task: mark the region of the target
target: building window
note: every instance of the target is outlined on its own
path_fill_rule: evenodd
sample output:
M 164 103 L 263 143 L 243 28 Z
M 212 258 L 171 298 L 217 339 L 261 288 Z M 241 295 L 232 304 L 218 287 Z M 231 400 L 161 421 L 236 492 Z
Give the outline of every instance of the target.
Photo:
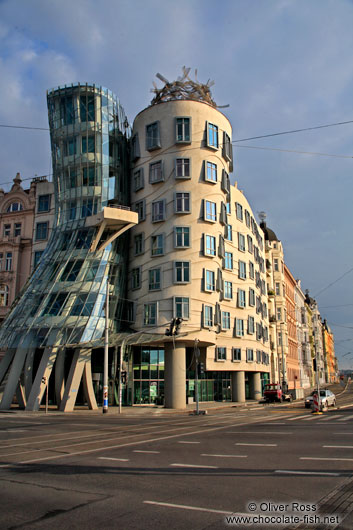
M 216 183 L 217 181 L 217 165 L 213 163 L 209 162 L 206 162 L 206 165 L 205 180 L 208 182 Z
M 187 319 L 189 319 L 189 298 L 187 297 L 175 297 L 174 300 L 174 316 L 178 318 Z
M 253 241 L 250 235 L 247 236 L 248 246 L 248 252 L 252 254 L 253 252 Z
M 90 198 L 88 199 L 84 199 L 82 204 L 81 213 L 81 217 L 84 218 L 94 215 L 97 213 L 97 201 Z
M 221 316 L 221 326 L 223 330 L 230 330 L 230 312 L 226 311 L 222 311 Z
M 246 249 L 245 244 L 245 236 L 243 234 L 239 233 L 238 234 L 238 247 L 239 251 L 245 252 Z
M 47 240 L 48 236 L 48 222 L 42 222 L 36 224 L 36 240 Z
M 84 95 L 80 96 L 80 118 L 81 122 L 94 121 L 95 121 L 95 112 L 94 95 Z
M 239 270 L 238 274 L 240 279 L 246 279 L 246 263 L 241 261 L 239 261 Z
M 251 221 L 250 214 L 248 210 L 245 210 L 245 218 L 246 226 L 249 227 L 250 227 Z
M 166 204 L 164 199 L 152 202 L 152 222 L 159 222 L 165 220 L 165 206 Z
M 141 168 L 133 172 L 133 188 L 136 193 L 139 190 L 144 188 L 144 175 L 143 168 Z
M 174 244 L 175 248 L 186 248 L 190 247 L 190 227 L 174 227 Z
M 95 167 L 91 166 L 89 167 L 84 167 L 82 170 L 82 182 L 83 186 L 85 186 L 92 187 L 97 185 L 96 172 Z
M 255 330 L 255 321 L 253 316 L 248 316 L 248 331 L 247 329 L 248 334 L 254 334 Z
M 236 207 L 236 216 L 238 220 L 243 221 L 243 208 L 241 204 L 237 202 L 235 203 Z
M 38 264 L 40 260 L 43 253 L 43 251 L 35 251 L 34 256 L 34 260 L 33 267 L 35 268 Z
M 176 191 L 174 200 L 175 202 L 175 213 L 189 213 L 191 212 L 191 208 L 190 193 L 188 192 L 177 192 Z
M 222 191 L 223 191 L 229 195 L 230 193 L 230 182 L 229 175 L 223 168 L 222 173 L 221 187 Z
M 226 211 L 227 215 L 230 215 L 231 213 L 231 204 L 232 203 L 228 202 L 226 204 Z
M 151 236 L 151 255 L 154 256 L 159 256 L 164 254 L 164 234 L 160 234 L 158 235 Z
M 275 294 L 278 296 L 280 296 L 281 292 L 280 291 L 280 284 L 281 283 L 277 282 L 275 284 Z
M 218 135 L 218 126 L 215 125 L 209 122 L 207 122 L 207 146 L 212 148 L 216 148 L 216 150 L 219 146 Z
M 7 213 L 12 212 L 22 211 L 23 210 L 23 206 L 22 203 L 18 202 L 14 202 L 10 204 L 7 209 Z
M 232 241 L 232 225 L 228 224 L 226 224 L 225 227 L 225 239 L 229 241 Z
M 161 147 L 160 130 L 160 125 L 158 121 L 155 122 L 146 126 L 146 150 L 150 151 Z
M 206 256 L 216 256 L 216 237 L 209 235 L 206 234 L 205 237 L 204 252 Z
M 152 184 L 160 182 L 164 180 L 164 178 L 162 168 L 162 161 L 156 161 L 158 162 L 150 163 L 149 166 L 149 182 Z
M 217 216 L 216 203 L 206 200 L 204 202 L 204 220 L 212 222 L 216 222 L 217 218 Z
M 253 349 L 247 348 L 246 351 L 246 361 L 249 362 L 253 362 L 254 360 L 254 353 Z
M 38 206 L 37 211 L 40 212 L 49 212 L 50 208 L 50 198 L 51 198 L 50 194 L 45 194 L 47 195 L 40 195 L 38 199 Z
M 94 153 L 95 151 L 95 137 L 93 136 L 83 136 L 82 139 L 82 153 Z
M 61 314 L 63 307 L 67 297 L 67 293 L 57 293 L 59 294 L 54 294 L 50 295 L 47 304 L 43 310 L 42 315 L 45 315 L 56 316 Z
M 233 346 L 232 351 L 232 360 L 235 361 L 241 361 L 241 348 L 234 348 Z
M 7 285 L 1 284 L 0 287 L 0 306 L 3 307 L 7 306 L 8 304 L 9 288 Z
M 224 298 L 228 299 L 232 299 L 233 297 L 233 286 L 232 282 L 228 281 L 225 281 L 224 284 Z
M 4 266 L 3 257 L 4 257 L 3 253 L 0 253 L 0 271 L 2 271 Z
M 247 307 L 246 306 L 246 294 L 245 290 L 239 289 L 238 288 L 237 295 L 237 303 L 238 307 L 243 308 Z
M 157 325 L 158 317 L 158 303 L 156 302 L 152 302 L 150 303 L 144 304 L 144 325 L 147 326 L 155 326 Z
M 133 161 L 137 160 L 140 156 L 140 150 L 138 134 L 137 132 L 136 134 L 134 134 L 131 140 L 131 155 L 132 161 Z
M 64 282 L 65 281 L 76 281 L 76 280 L 81 269 L 83 264 L 83 260 L 71 261 L 73 260 L 69 261 L 65 267 L 63 272 L 60 278 L 60 281 Z
M 135 203 L 135 212 L 139 213 L 138 214 L 138 221 L 140 222 L 145 220 L 145 215 L 146 217 L 145 210 L 145 200 L 142 200 Z
M 190 281 L 190 262 L 188 261 L 175 261 L 174 264 L 174 283 L 189 283 Z
M 20 236 L 21 234 L 21 223 L 15 223 L 14 226 L 14 234 L 15 238 L 16 236 Z
M 214 271 L 206 270 L 204 272 L 205 290 L 210 292 L 215 291 L 215 273 Z
M 89 294 L 78 294 L 76 300 L 71 310 L 70 315 L 73 316 L 88 317 L 92 314 L 96 300 L 97 296 L 94 292 Z
M 255 290 L 251 288 L 249 290 L 249 306 L 255 306 Z
M 135 256 L 140 255 L 144 253 L 144 234 L 142 233 L 134 236 L 134 254 Z
M 229 270 L 233 270 L 233 254 L 230 252 L 225 252 L 224 263 L 224 268 Z
M 249 275 L 250 279 L 254 279 L 255 277 L 255 271 L 254 264 L 253 262 L 249 262 Z
M 231 161 L 232 159 L 232 146 L 231 141 L 229 136 L 225 131 L 223 134 L 223 155 L 226 160 Z
M 213 307 L 211 306 L 205 305 L 204 308 L 204 327 L 212 327 L 213 325 Z
M 75 220 L 76 218 L 76 212 L 77 204 L 75 200 L 71 201 L 70 201 L 68 205 L 68 210 L 67 212 L 69 221 L 70 220 Z
M 190 158 L 177 158 L 175 162 L 175 177 L 179 179 L 187 179 L 191 178 L 190 165 Z
M 279 263 L 278 258 L 275 258 L 274 261 L 274 269 L 275 271 L 279 271 Z
M 11 271 L 12 269 L 12 252 L 7 252 L 6 254 L 5 267 L 5 271 Z
M 282 319 L 282 312 L 280 307 L 278 308 L 277 309 L 277 320 L 281 321 Z
M 9 237 L 11 234 L 11 224 L 5 224 L 4 227 L 4 235 L 5 237 Z
M 226 347 L 216 347 L 216 357 L 217 361 L 222 361 L 226 360 Z
M 180 117 L 176 118 L 176 143 L 191 143 L 191 118 L 187 117 Z
M 236 322 L 236 326 L 235 333 L 237 337 L 241 337 L 244 336 L 244 320 L 242 319 L 238 319 L 237 317 Z
M 141 267 L 137 267 L 137 268 L 132 269 L 131 274 L 131 288 L 134 289 L 139 289 L 141 286 Z
M 160 267 L 155 269 L 150 269 L 149 272 L 149 291 L 161 290 L 161 271 Z

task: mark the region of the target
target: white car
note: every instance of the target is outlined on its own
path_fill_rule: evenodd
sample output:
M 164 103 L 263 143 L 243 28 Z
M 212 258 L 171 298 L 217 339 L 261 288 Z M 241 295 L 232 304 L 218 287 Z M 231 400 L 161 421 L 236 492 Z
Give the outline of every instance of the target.
M 326 407 L 331 406 L 335 407 L 336 405 L 336 397 L 334 393 L 329 390 L 320 390 L 320 410 L 323 408 L 328 408 Z M 305 407 L 308 408 L 313 408 L 313 397 L 317 392 L 315 389 L 304 401 Z

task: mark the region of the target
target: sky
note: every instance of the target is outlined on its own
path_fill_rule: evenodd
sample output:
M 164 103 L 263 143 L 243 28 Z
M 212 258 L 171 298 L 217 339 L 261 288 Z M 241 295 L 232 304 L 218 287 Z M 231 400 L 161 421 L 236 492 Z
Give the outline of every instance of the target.
M 237 142 L 246 138 L 349 121 L 353 121 L 353 0 L 223 0 L 218 3 L 208 0 L 66 0 L 0 0 L 0 125 L 47 128 L 46 90 L 64 84 L 92 82 L 109 88 L 118 96 L 130 121 L 151 102 L 153 81 L 162 86 L 155 76 L 158 71 L 172 81 L 179 76 L 184 65 L 198 71 L 199 81 L 215 80 L 212 95 L 218 105 L 230 105 L 222 110 L 232 123 L 235 166 L 232 178 L 245 193 L 255 214 L 265 210 L 268 226 L 273 229 L 284 246 L 286 263 L 293 274 L 318 302 L 321 314 L 332 328 L 340 368 L 353 368 L 353 225 L 352 220 L 353 180 L 353 123 L 295 133 Z M 50 144 L 48 131 L 0 127 L 0 184 L 7 192 L 18 171 L 27 186 L 32 177 L 51 174 Z

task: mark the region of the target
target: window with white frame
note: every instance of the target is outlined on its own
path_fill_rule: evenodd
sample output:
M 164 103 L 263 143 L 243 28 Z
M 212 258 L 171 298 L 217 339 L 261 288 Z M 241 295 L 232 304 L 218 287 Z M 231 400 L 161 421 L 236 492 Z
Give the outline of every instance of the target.
M 246 361 L 249 362 L 253 362 L 254 360 L 254 350 L 249 348 L 247 348 L 246 351 Z
M 240 279 L 246 279 L 246 263 L 242 261 L 239 260 L 238 265 L 239 263 L 239 268 L 238 275 Z
M 149 283 L 148 285 L 149 291 L 161 290 L 161 270 L 160 268 L 154 268 L 156 269 L 151 269 L 148 271 L 148 275 Z
M 281 293 L 280 288 L 280 284 L 281 283 L 277 282 L 275 284 L 275 294 L 278 296 L 280 296 Z
M 237 303 L 238 307 L 243 308 L 247 307 L 246 306 L 246 291 L 242 289 L 238 289 L 237 294 Z
M 217 181 L 217 165 L 214 163 L 207 161 L 204 163 L 206 164 L 205 179 L 207 182 L 216 183 Z
M 134 171 L 133 176 L 133 188 L 136 193 L 139 190 L 144 188 L 144 175 L 143 168 L 139 168 L 138 170 Z
M 204 245 L 204 252 L 206 256 L 216 256 L 216 237 L 211 235 L 205 234 Z
M 274 258 L 274 271 L 279 271 L 279 262 L 278 258 Z
M 251 288 L 249 290 L 249 306 L 255 306 L 255 290 Z
M 237 348 L 233 347 L 232 350 L 232 361 L 237 362 L 237 361 L 241 361 L 241 348 Z
M 250 227 L 251 222 L 250 218 L 251 220 L 250 214 L 248 210 L 245 210 L 245 220 L 247 227 Z
M 226 347 L 223 347 L 220 346 L 216 347 L 216 357 L 217 361 L 225 361 L 226 359 Z
M 138 214 L 138 220 L 139 222 L 144 221 L 146 216 L 145 211 L 145 201 L 144 199 L 140 201 L 137 201 L 135 204 L 135 212 L 139 213 Z
M 246 249 L 245 244 L 245 237 L 242 233 L 238 233 L 238 247 L 239 251 L 245 252 Z
M 131 288 L 134 289 L 139 289 L 141 286 L 141 267 L 137 267 L 137 268 L 132 269 L 131 274 Z
M 190 281 L 190 261 L 175 261 L 174 264 L 174 283 L 189 283 Z
M 221 314 L 221 326 L 223 330 L 230 330 L 231 325 L 230 320 L 230 312 L 226 311 L 222 311 Z
M 213 317 L 214 319 L 213 312 L 214 314 L 213 306 L 205 305 L 204 308 L 204 327 L 212 327 L 213 325 Z
M 150 151 L 161 147 L 160 130 L 160 125 L 158 121 L 155 122 L 147 125 L 146 128 L 146 150 Z
M 226 240 L 231 241 L 233 240 L 232 233 L 232 225 L 228 224 L 226 224 L 225 227 L 225 236 L 224 236 Z
M 157 161 L 149 164 L 149 182 L 152 184 L 160 182 L 164 180 L 162 164 L 161 160 Z
M 248 252 L 252 254 L 253 252 L 253 241 L 250 235 L 247 236 L 248 246 Z
M 248 334 L 254 334 L 255 330 L 255 321 L 254 317 L 249 315 L 248 318 L 248 331 L 247 329 Z
M 224 261 L 224 268 L 229 270 L 233 270 L 233 254 L 230 252 L 225 252 Z
M 191 118 L 189 117 L 176 117 L 176 143 L 191 143 Z
M 18 202 L 12 202 L 7 208 L 7 213 L 12 212 L 22 211 L 23 210 L 23 206 L 22 203 Z
M 216 272 L 205 269 L 204 272 L 205 291 L 207 291 L 211 292 L 215 291 L 216 286 L 215 283 L 215 273 Z
M 152 202 L 152 214 L 151 221 L 154 222 L 159 222 L 165 220 L 165 209 L 166 203 L 164 199 L 163 199 L 156 201 Z
M 176 158 L 175 165 L 175 177 L 178 179 L 187 179 L 191 178 L 190 158 Z
M 9 291 L 9 287 L 7 285 L 3 284 L 1 284 L 0 287 L 0 306 L 3 307 L 7 306 L 8 304 Z
M 14 237 L 20 236 L 21 234 L 21 227 L 22 227 L 21 223 L 14 223 Z
M 4 224 L 4 228 L 3 235 L 6 237 L 11 235 L 11 224 Z
M 213 201 L 204 200 L 204 220 L 212 222 L 216 222 L 217 218 L 217 212 L 216 203 L 212 202 Z
M 187 319 L 189 319 L 190 307 L 189 309 L 190 302 L 188 297 L 174 297 L 174 316 L 178 318 Z
M 237 337 L 241 337 L 244 336 L 244 321 L 245 320 L 236 318 L 235 334 Z
M 209 122 L 207 122 L 207 146 L 213 148 L 217 149 L 219 147 L 218 130 L 218 126 Z
M 158 303 L 156 302 L 149 302 L 151 303 L 144 304 L 144 325 L 147 326 L 156 326 L 158 321 Z
M 255 272 L 254 263 L 250 261 L 249 262 L 249 277 L 250 279 L 254 279 L 255 277 Z
M 6 253 L 5 266 L 5 271 L 11 271 L 12 269 L 12 252 L 8 252 Z
M 134 254 L 135 256 L 140 255 L 144 253 L 144 234 L 142 233 L 138 234 L 137 233 L 134 237 Z
M 190 227 L 182 226 L 178 227 L 174 227 L 174 247 L 177 248 L 189 248 L 190 246 Z
M 228 299 L 232 299 L 233 297 L 233 285 L 231 281 L 224 281 L 224 298 Z
M 281 321 L 282 319 L 282 311 L 280 307 L 278 307 L 277 310 L 277 320 Z
M 236 216 L 238 220 L 243 221 L 243 208 L 241 204 L 237 202 L 235 203 L 236 209 Z
M 190 192 L 176 192 L 174 196 L 175 212 L 176 213 L 190 213 L 191 211 L 191 207 Z
M 152 236 L 151 237 L 151 256 L 159 256 L 164 254 L 164 234 L 160 234 Z

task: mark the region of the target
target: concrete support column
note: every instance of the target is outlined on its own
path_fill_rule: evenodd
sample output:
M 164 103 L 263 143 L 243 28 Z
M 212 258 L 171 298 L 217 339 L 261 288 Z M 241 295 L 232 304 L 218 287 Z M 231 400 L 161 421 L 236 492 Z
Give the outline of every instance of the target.
M 1 410 L 6 410 L 10 409 L 13 399 L 15 393 L 18 385 L 20 376 L 23 368 L 26 356 L 26 350 L 19 348 L 16 352 L 13 359 L 4 391 L 0 407 Z
M 175 348 L 173 343 L 171 342 L 165 344 L 165 408 L 182 409 L 186 408 L 186 350 L 184 344 L 176 343 Z
M 31 389 L 30 394 L 27 401 L 26 408 L 27 411 L 35 411 L 39 410 L 43 395 L 46 390 L 46 383 L 42 382 L 44 377 L 48 383 L 54 365 L 57 353 L 57 347 L 47 347 L 44 351 Z
M 65 384 L 64 370 L 65 366 L 65 352 L 66 354 L 65 348 L 61 348 L 58 352 L 55 364 L 55 391 L 57 406 L 59 410 L 61 402 L 64 394 Z
M 25 364 L 24 374 L 24 378 L 25 394 L 27 400 L 29 397 L 33 382 L 33 364 L 35 353 L 35 348 L 29 348 L 27 354 Z
M 262 396 L 261 385 L 261 373 L 259 372 L 252 372 L 254 373 L 249 373 L 250 393 L 250 398 L 256 400 L 260 400 Z
M 243 371 L 239 371 L 235 372 L 231 372 L 232 395 L 232 401 L 235 402 L 245 402 L 245 372 Z
M 90 410 L 97 410 L 98 408 L 94 391 L 92 379 L 91 360 L 91 351 L 90 349 L 89 354 L 90 359 L 86 361 L 83 374 L 83 384 L 85 396 Z

